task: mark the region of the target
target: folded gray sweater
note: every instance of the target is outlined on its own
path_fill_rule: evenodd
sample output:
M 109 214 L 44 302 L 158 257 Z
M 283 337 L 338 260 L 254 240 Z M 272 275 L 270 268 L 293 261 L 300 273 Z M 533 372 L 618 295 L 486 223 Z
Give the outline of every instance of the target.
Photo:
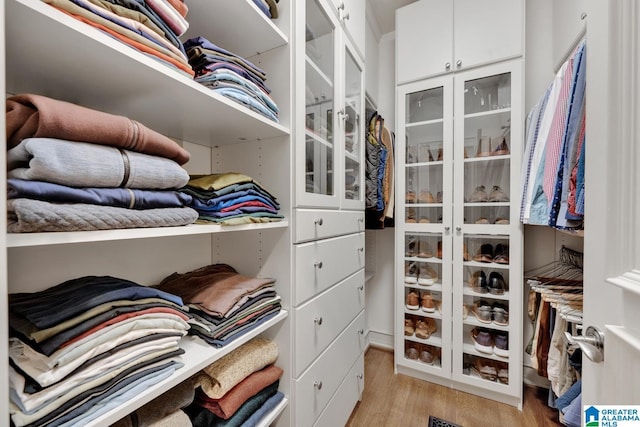
M 81 231 L 115 229 L 178 226 L 194 223 L 198 216 L 198 212 L 188 207 L 180 208 L 161 208 L 141 210 L 85 204 L 58 204 L 29 199 L 9 199 L 7 203 L 8 218 L 7 223 L 7 231 L 13 233 L 63 231 Z
M 7 152 L 8 170 L 8 177 L 29 180 L 40 180 L 75 187 L 121 187 L 143 189 L 179 189 L 189 182 L 189 174 L 175 161 L 165 158 L 117 148 L 116 147 L 50 138 L 26 138 Z

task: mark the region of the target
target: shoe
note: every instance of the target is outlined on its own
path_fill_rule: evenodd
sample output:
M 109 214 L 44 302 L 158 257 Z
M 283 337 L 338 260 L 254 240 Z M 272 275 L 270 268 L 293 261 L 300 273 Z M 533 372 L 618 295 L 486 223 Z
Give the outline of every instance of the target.
M 470 261 L 471 259 L 471 258 L 468 252 L 467 248 L 467 244 L 465 242 L 463 245 L 463 261 Z
M 476 271 L 471 274 L 468 280 L 469 285 L 471 289 L 475 292 L 480 294 L 484 294 L 488 293 L 488 286 L 486 278 L 486 274 L 482 271 Z
M 508 326 L 509 319 L 509 314 L 507 308 L 504 304 L 496 302 L 492 307 L 492 314 L 493 322 L 497 325 L 504 326 Z
M 437 272 L 426 263 L 422 263 L 419 268 L 419 271 L 417 283 L 420 285 L 427 286 L 433 285 L 436 281 L 438 277 Z
M 414 291 L 410 291 L 407 295 L 406 298 L 406 305 L 407 309 L 412 310 L 418 310 L 420 306 L 418 293 Z
M 503 137 L 495 137 L 491 139 L 491 145 L 495 147 L 491 154 L 491 156 L 507 155 L 509 154 L 509 150 L 505 137 L 501 136 Z
M 424 339 L 428 339 L 437 329 L 437 325 L 434 319 L 427 317 L 416 320 L 416 325 L 415 334 L 417 338 Z
M 420 351 L 419 360 L 424 363 L 431 365 L 433 365 L 435 358 L 432 347 L 427 345 L 423 345 Z
M 493 259 L 493 262 L 500 264 L 509 264 L 509 249 L 507 244 L 497 244 L 496 247 Z
M 496 367 L 497 373 L 497 377 L 500 383 L 504 384 L 508 384 L 509 377 L 508 370 L 508 363 L 499 361 L 494 361 L 494 363 Z
M 420 193 L 419 199 L 419 203 L 435 203 L 435 200 L 431 192 L 427 190 L 421 190 Z
M 465 159 L 469 158 L 468 153 L 466 147 L 464 147 L 464 157 Z
M 419 244 L 417 256 L 420 258 L 429 258 L 433 257 L 433 253 L 426 237 L 422 237 L 420 238 L 419 239 Z
M 494 271 L 490 273 L 488 283 L 488 290 L 490 294 L 496 295 L 500 295 L 504 294 L 506 286 L 503 276 L 499 273 Z
M 474 191 L 469 199 L 469 202 L 474 203 L 483 202 L 487 202 L 489 199 L 487 194 L 485 190 L 485 186 L 483 185 L 479 185 L 481 186 L 476 187 L 475 191 Z
M 407 236 L 405 240 L 406 241 L 405 248 L 405 256 L 408 257 L 412 257 L 416 256 L 417 252 L 416 250 L 418 245 L 417 239 L 413 236 Z
M 412 190 L 408 190 L 405 194 L 405 203 L 416 203 L 416 196 L 414 191 Z
M 442 241 L 438 241 L 437 245 L 437 249 L 436 256 L 437 258 L 442 259 Z
M 406 318 L 404 320 L 404 335 L 407 336 L 413 336 L 415 329 L 414 323 L 412 319 Z
M 431 223 L 431 222 L 428 217 L 423 216 L 421 217 L 420 218 L 419 223 Z
M 435 160 L 434 159 L 429 148 L 427 144 L 423 144 L 419 146 L 418 151 L 418 162 L 423 163 L 429 162 L 433 162 Z
M 409 262 L 405 264 L 405 279 L 404 279 L 406 284 L 416 284 L 418 280 L 418 267 L 415 262 Z
M 481 358 L 476 358 L 474 363 L 474 367 L 478 373 L 481 377 L 483 379 L 491 381 L 496 381 L 497 377 L 497 370 L 494 364 L 489 360 Z
M 467 305 L 465 304 L 463 304 L 463 309 L 462 313 L 463 317 L 463 320 L 467 318 L 468 317 L 469 309 Z
M 417 360 L 419 356 L 419 354 L 416 343 L 406 342 L 405 343 L 405 357 L 408 359 L 413 360 Z
M 492 308 L 489 304 L 484 301 L 478 301 L 473 304 L 472 311 L 479 322 L 487 324 L 490 324 L 492 320 L 492 315 L 493 313 Z
M 444 159 L 443 152 L 443 148 L 439 148 L 438 153 L 437 160 L 439 161 L 443 161 Z
M 494 341 L 492 335 L 487 331 L 480 328 L 476 327 L 471 330 L 471 337 L 474 342 L 475 349 L 480 352 L 488 354 L 493 354 Z
M 442 311 L 442 301 L 438 300 L 434 300 L 435 302 L 436 309 L 441 315 Z
M 476 155 L 476 157 L 483 157 L 490 156 L 492 152 L 491 147 L 491 138 L 489 137 L 481 137 L 479 140 Z
M 489 220 L 488 219 L 484 217 L 479 217 L 475 222 L 475 224 L 489 224 Z
M 509 198 L 505 192 L 498 186 L 494 185 L 488 199 L 491 202 L 508 202 Z
M 510 223 L 509 220 L 510 219 L 502 218 L 497 218 L 494 223 L 494 224 L 499 225 L 507 225 Z
M 509 357 L 508 342 L 508 332 L 499 331 L 494 334 L 493 340 L 494 338 L 494 344 L 493 353 L 498 356 L 503 357 Z
M 426 312 L 431 313 L 435 312 L 435 302 L 431 293 L 429 292 L 424 292 L 421 296 L 421 303 L 422 311 Z
M 418 159 L 417 158 L 417 147 L 415 146 L 410 146 L 408 147 L 407 148 L 407 152 L 406 163 L 416 163 Z
M 436 203 L 443 203 L 443 195 L 441 191 L 438 191 L 436 195 Z
M 493 248 L 491 244 L 482 244 L 479 251 L 474 257 L 474 261 L 480 262 L 487 263 L 494 261 L 494 253 Z

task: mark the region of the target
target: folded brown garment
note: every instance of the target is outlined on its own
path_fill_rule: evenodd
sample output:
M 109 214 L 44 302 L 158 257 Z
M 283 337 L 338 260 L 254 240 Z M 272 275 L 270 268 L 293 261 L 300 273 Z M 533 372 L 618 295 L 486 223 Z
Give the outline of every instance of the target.
M 180 164 L 186 163 L 190 157 L 189 152 L 167 137 L 129 118 L 87 108 L 71 103 L 33 94 L 20 94 L 7 98 L 6 106 L 7 149 L 11 148 L 19 144 L 24 138 L 35 137 L 46 137 L 113 146 L 171 159 Z

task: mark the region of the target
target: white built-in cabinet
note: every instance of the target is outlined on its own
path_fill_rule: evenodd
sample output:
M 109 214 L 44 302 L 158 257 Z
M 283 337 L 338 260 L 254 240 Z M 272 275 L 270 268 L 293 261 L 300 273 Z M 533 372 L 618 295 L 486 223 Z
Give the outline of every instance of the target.
M 500 0 L 477 1 L 473 0 L 421 0 L 396 10 L 396 35 L 397 45 L 396 82 L 400 84 L 454 71 L 458 71 L 494 62 L 521 56 L 524 48 L 524 34 L 525 10 L 524 1 Z
M 520 407 L 522 400 L 522 285 L 522 227 L 519 221 L 520 199 L 520 169 L 523 144 L 524 106 L 523 59 L 517 58 L 452 72 L 396 86 L 397 155 L 396 159 L 398 206 L 395 235 L 396 250 L 394 343 L 396 372 L 406 374 Z M 398 10 L 397 31 L 408 31 L 403 16 L 418 23 L 420 16 L 408 13 L 403 8 Z M 437 15 L 439 10 L 431 6 L 428 14 Z M 408 68 L 407 64 L 399 62 L 396 69 Z M 425 55 L 416 50 L 414 56 Z
M 183 273 L 213 263 L 228 263 L 245 275 L 275 278 L 284 309 L 277 317 L 223 348 L 216 349 L 193 337 L 185 337 L 182 343 L 185 353 L 181 357 L 184 366 L 173 375 L 96 420 L 90 425 L 107 426 L 173 387 L 253 337 L 259 335 L 272 338 L 278 343 L 280 354 L 277 364 L 285 370 L 279 386 L 287 398 L 264 420 L 263 424 L 293 425 L 289 408 L 291 396 L 292 348 L 289 312 L 293 287 L 291 280 L 291 182 L 294 178 L 287 162 L 292 156 L 290 131 L 291 119 L 291 50 L 289 37 L 292 18 L 292 1 L 279 1 L 280 18 L 268 20 L 251 1 L 189 0 L 190 36 L 201 35 L 221 46 L 246 57 L 266 71 L 273 98 L 281 109 L 280 123 L 276 123 L 200 85 L 193 80 L 38 0 L 8 0 L 2 4 L 3 24 L 3 87 L 8 95 L 31 92 L 75 103 L 98 110 L 130 117 L 178 141 L 192 153 L 192 160 L 184 166 L 188 172 L 201 174 L 236 171 L 251 175 L 277 197 L 286 218 L 283 222 L 238 226 L 194 225 L 179 227 L 78 232 L 11 234 L 1 231 L 1 281 L 0 355 L 7 360 L 8 324 L 7 293 L 39 291 L 84 275 L 112 275 L 151 286 L 173 272 Z M 9 385 L 4 364 L 0 378 L 0 412 L 7 422 Z M 3 191 L 6 174 L 2 168 L 2 187 Z
M 359 0 L 335 4 L 328 0 L 306 0 L 295 3 L 294 35 L 294 141 L 295 199 L 293 203 L 294 227 L 292 243 L 293 258 L 292 327 L 293 332 L 292 391 L 292 426 L 343 425 L 361 396 L 364 384 L 365 315 L 364 268 L 364 60 L 353 42 L 364 39 L 364 3 Z M 363 24 L 354 29 L 349 24 L 353 18 L 363 19 Z M 362 3 L 362 12 L 350 9 Z

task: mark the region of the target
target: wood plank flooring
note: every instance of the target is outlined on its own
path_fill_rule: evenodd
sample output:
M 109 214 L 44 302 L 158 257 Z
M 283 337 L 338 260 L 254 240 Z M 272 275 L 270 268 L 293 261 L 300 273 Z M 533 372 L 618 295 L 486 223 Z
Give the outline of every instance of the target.
M 370 347 L 365 356 L 365 388 L 362 401 L 358 403 L 348 422 L 346 427 L 419 427 L 427 427 L 430 415 L 467 427 L 550 427 L 563 426 L 558 420 L 558 411 L 547 406 L 547 391 L 531 387 L 524 386 L 523 412 L 511 406 L 466 393 L 430 383 L 404 375 L 394 375 L 392 352 Z

